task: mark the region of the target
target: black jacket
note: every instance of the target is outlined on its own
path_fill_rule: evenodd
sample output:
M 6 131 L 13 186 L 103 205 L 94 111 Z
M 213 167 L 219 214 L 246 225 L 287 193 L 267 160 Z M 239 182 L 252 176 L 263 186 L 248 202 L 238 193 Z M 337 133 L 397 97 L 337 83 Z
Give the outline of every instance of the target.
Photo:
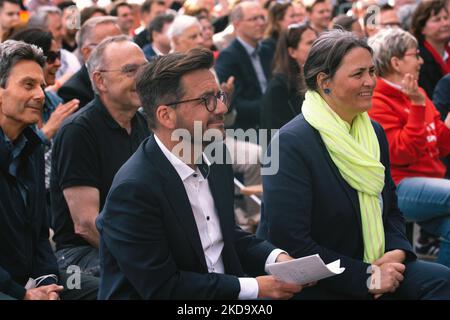
M 22 133 L 28 141 L 20 155 L 20 166 L 15 176 L 10 173 L 11 153 L 5 142 L 3 133 L 0 127 L 0 292 L 21 300 L 25 294 L 24 287 L 30 277 L 35 278 L 49 274 L 58 274 L 56 259 L 49 244 L 49 229 L 46 211 L 44 173 L 44 155 L 41 141 L 31 128 L 26 128 Z M 26 205 L 17 184 L 21 183 L 27 191 L 27 203 Z M 56 283 L 53 279 L 49 278 L 41 284 Z
M 80 100 L 79 109 L 80 109 L 94 99 L 94 93 L 86 66 L 84 64 L 80 70 L 71 77 L 58 91 L 58 95 L 66 102 L 67 102 L 73 99 L 77 99 Z
M 261 121 L 261 129 L 279 129 L 288 122 L 300 113 L 303 100 L 303 97 L 294 89 L 288 89 L 287 76 L 280 74 L 275 74 L 269 82 L 267 90 L 262 100 Z
M 438 62 L 437 63 L 432 54 L 424 47 L 423 43 L 419 43 L 420 56 L 423 58 L 424 62 L 420 69 L 419 80 L 419 86 L 423 88 L 426 92 L 429 98 L 433 100 L 433 93 L 436 86 L 438 82 L 444 75 Z
M 233 203 L 234 191 L 232 170 L 230 165 L 212 164 L 207 178 L 219 217 L 224 245 L 222 257 L 226 274 L 208 273 L 206 261 L 197 227 L 189 200 L 183 183 L 177 172 L 158 146 L 153 135 L 143 142 L 134 155 L 124 164 L 115 177 L 103 210 L 97 220 L 97 227 L 101 235 L 100 248 L 101 279 L 100 284 L 99 299 L 237 299 L 240 289 L 238 277 L 245 274 L 256 275 L 264 274 L 265 261 L 274 248 L 271 244 L 257 239 L 252 235 L 243 231 L 235 224 Z
M 368 270 L 369 264 L 363 262 L 364 248 L 361 223 L 361 216 L 357 191 L 344 180 L 331 158 L 319 133 L 304 119 L 303 115 L 299 115 L 279 131 L 279 152 L 274 155 L 279 161 L 279 170 L 275 175 L 263 175 L 264 201 L 261 222 L 257 235 L 267 239 L 277 246 L 284 249 L 295 258 L 315 254 L 319 254 L 326 264 L 340 259 L 341 267 L 347 268 L 342 274 L 320 281 L 314 289 L 320 292 L 316 299 L 325 296 L 332 292 L 341 297 L 370 298 L 366 281 L 369 276 Z M 379 124 L 372 122 L 379 141 L 381 154 L 380 159 L 385 168 L 385 185 L 382 191 L 383 208 L 382 214 L 385 236 L 385 250 L 401 249 L 407 252 L 407 261 L 415 259 L 412 248 L 405 235 L 404 217 L 397 207 L 396 189 L 390 174 L 388 144 L 383 130 Z M 307 289 L 299 295 L 307 294 Z
M 257 76 L 250 58 L 246 50 L 236 38 L 228 47 L 221 52 L 216 63 L 215 69 L 220 82 L 226 82 L 230 76 L 234 76 L 234 93 L 231 103 L 231 108 L 236 108 L 237 115 L 234 127 L 245 129 L 259 127 L 260 117 L 261 100 L 263 93 L 259 84 Z M 272 57 L 272 53 L 268 47 L 261 45 L 259 56 L 264 73 L 268 82 L 271 76 L 270 65 Z

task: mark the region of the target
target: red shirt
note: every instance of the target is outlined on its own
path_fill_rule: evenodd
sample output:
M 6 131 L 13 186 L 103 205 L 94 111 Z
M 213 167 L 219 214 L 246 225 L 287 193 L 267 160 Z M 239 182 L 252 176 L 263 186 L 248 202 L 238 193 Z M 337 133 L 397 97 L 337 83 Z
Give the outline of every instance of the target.
M 382 80 L 378 79 L 373 98 L 373 105 L 369 113 L 370 117 L 381 124 L 386 133 L 389 144 L 392 177 L 397 185 L 405 177 L 428 177 L 443 178 L 447 169 L 440 159 L 450 153 L 450 131 L 443 123 L 437 110 L 422 88 L 419 88 L 426 98 L 426 106 L 413 105 L 408 97 L 399 90 Z

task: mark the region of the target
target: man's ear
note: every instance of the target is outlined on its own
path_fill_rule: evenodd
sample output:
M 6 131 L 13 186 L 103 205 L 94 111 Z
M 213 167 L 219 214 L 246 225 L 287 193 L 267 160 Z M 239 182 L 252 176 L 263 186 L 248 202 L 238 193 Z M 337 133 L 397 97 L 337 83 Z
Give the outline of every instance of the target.
M 159 106 L 158 106 L 155 112 L 155 119 L 158 124 L 163 127 L 167 129 L 172 130 L 176 129 L 176 117 L 177 117 L 175 109 L 165 105 L 161 105 Z
M 107 87 L 106 89 L 104 78 L 101 72 L 95 71 L 94 70 L 93 77 L 93 81 L 98 91 L 103 92 L 107 90 Z
M 86 47 L 81 48 L 81 54 L 83 58 L 83 60 L 86 62 L 87 61 L 90 54 L 92 50 L 89 46 L 84 46 Z

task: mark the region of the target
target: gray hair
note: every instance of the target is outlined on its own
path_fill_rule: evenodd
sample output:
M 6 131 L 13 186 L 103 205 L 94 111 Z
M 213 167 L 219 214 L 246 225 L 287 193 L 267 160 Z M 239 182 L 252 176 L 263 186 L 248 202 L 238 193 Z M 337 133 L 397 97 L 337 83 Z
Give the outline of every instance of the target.
M 87 61 L 86 65 L 93 89 L 96 94 L 98 94 L 98 91 L 93 80 L 93 75 L 95 71 L 105 69 L 105 60 L 104 62 L 105 51 L 109 45 L 113 43 L 126 42 L 130 42 L 134 43 L 130 37 L 125 35 L 120 35 L 116 36 L 111 36 L 106 38 L 95 47 Z
M 59 8 L 52 6 L 43 6 L 38 8 L 36 12 L 31 16 L 28 22 L 28 27 L 31 28 L 40 28 L 46 30 L 48 29 L 48 16 L 51 14 L 57 14 L 62 17 L 62 12 Z
M 180 15 L 176 16 L 173 22 L 170 26 L 168 30 L 168 36 L 171 42 L 175 36 L 176 37 L 177 37 L 183 34 L 187 28 L 189 28 L 195 25 L 199 26 L 200 29 L 202 29 L 201 25 L 197 18 L 191 16 L 183 15 Z
M 119 29 L 118 22 L 118 18 L 111 16 L 101 16 L 99 17 L 93 17 L 89 19 L 83 24 L 81 28 L 78 32 L 76 37 L 76 41 L 80 49 L 84 47 L 89 40 L 91 40 L 94 34 L 94 30 L 98 25 L 107 24 L 115 24 Z
M 230 22 L 232 23 L 242 21 L 244 18 L 244 13 L 243 9 L 244 3 L 250 3 L 248 2 L 258 3 L 257 1 L 253 0 L 243 0 L 234 6 L 231 11 L 229 17 Z
M 45 64 L 46 60 L 42 50 L 36 46 L 19 41 L 12 40 L 8 40 L 0 44 L 0 87 L 5 88 L 11 71 L 15 64 L 22 60 L 26 60 L 33 61 L 37 63 L 43 68 Z
M 324 32 L 316 39 L 311 48 L 304 66 L 305 81 L 308 89 L 311 90 L 318 91 L 317 77 L 320 73 L 324 73 L 327 77 L 327 79 L 332 79 L 341 65 L 342 61 L 349 51 L 355 48 L 360 48 L 367 49 L 372 55 L 372 50 L 363 39 L 361 39 L 350 32 L 336 29 L 330 31 Z
M 414 36 L 407 32 L 397 27 L 395 28 L 388 28 L 380 30 L 378 33 L 368 39 L 368 43 L 373 50 L 374 63 L 375 65 L 377 75 L 382 76 L 389 75 L 392 71 L 391 62 L 391 58 L 394 57 L 402 58 L 408 49 L 417 48 L 418 43 Z
M 412 3 L 414 4 L 406 4 L 401 6 L 397 11 L 397 15 L 399 19 L 401 25 L 404 30 L 410 30 L 411 27 L 412 17 L 413 14 L 418 5 L 417 3 Z

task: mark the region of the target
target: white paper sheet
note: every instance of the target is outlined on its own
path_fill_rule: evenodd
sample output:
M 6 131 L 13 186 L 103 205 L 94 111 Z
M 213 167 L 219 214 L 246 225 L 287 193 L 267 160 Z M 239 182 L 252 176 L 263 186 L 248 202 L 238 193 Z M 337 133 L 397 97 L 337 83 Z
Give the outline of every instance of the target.
M 266 267 L 266 271 L 270 274 L 274 275 L 277 279 L 290 283 L 305 284 L 313 282 L 336 275 L 341 274 L 346 269 L 340 267 L 340 259 L 326 265 L 325 264 L 318 254 L 309 256 L 300 258 L 284 262 L 269 264 Z

